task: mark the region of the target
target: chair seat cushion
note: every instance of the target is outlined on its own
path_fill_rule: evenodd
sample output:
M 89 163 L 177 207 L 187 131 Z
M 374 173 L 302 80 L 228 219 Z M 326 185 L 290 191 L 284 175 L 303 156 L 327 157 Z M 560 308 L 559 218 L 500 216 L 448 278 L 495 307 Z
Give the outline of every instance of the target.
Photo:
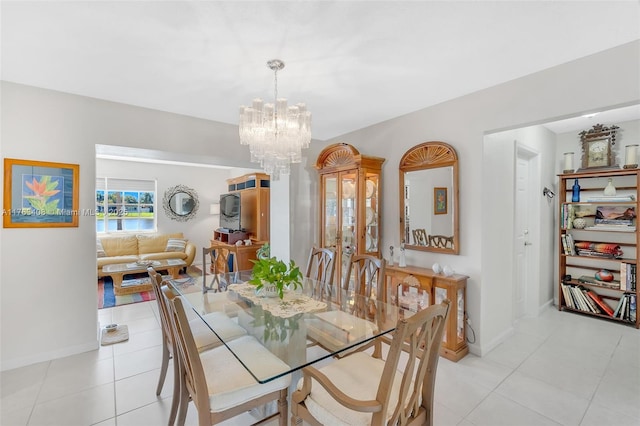
M 287 374 L 264 384 L 258 383 L 249 373 L 246 369 L 224 345 L 201 353 L 201 359 L 209 390 L 211 412 L 219 412 L 245 403 L 272 392 L 287 388 L 291 381 L 291 375 Z M 258 372 L 258 376 L 265 376 L 289 371 L 289 366 L 270 352 L 252 336 L 245 336 L 229 342 L 229 347 L 234 351 L 253 354 L 251 370 Z
M 233 320 L 221 312 L 213 312 L 202 316 L 202 317 L 215 331 L 216 334 L 226 341 L 247 335 L 247 330 L 241 327 Z M 217 344 L 214 343 L 213 346 L 217 346 L 221 344 L 215 334 L 211 332 L 211 331 L 200 318 L 197 318 L 198 324 L 196 327 L 201 330 L 199 338 L 202 339 L 202 345 L 198 345 L 198 339 L 194 333 L 194 339 L 199 350 L 202 350 L 206 348 L 205 343 L 208 341 L 213 339 Z M 193 332 L 193 325 L 191 329 Z
M 353 398 L 360 400 L 375 400 L 380 380 L 385 364 L 384 360 L 376 359 L 365 353 L 357 352 L 335 361 L 320 369 L 341 391 Z M 311 393 L 305 400 L 305 404 L 308 410 L 321 424 L 330 425 L 370 425 L 372 414 L 356 412 L 343 406 L 332 397 L 326 391 L 317 381 L 312 379 Z M 402 374 L 400 372 L 394 376 L 389 406 L 393 410 L 396 405 L 402 378 Z M 297 385 L 299 390 L 302 386 L 302 378 Z M 387 419 L 394 413 L 389 412 Z
M 316 341 L 322 346 L 333 351 L 337 351 L 366 337 L 373 337 L 378 329 L 375 323 L 341 311 L 331 311 L 316 313 L 313 317 L 305 319 L 309 336 Z

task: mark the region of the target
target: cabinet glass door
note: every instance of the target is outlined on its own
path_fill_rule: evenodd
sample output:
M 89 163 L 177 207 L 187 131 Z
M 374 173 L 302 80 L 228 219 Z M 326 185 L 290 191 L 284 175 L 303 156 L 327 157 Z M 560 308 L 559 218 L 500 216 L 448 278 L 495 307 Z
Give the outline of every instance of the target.
M 322 236 L 323 236 L 322 247 L 337 249 L 337 243 L 339 240 L 338 205 L 337 201 L 338 197 L 337 176 L 333 175 L 326 175 L 322 177 L 323 181 L 324 194 L 323 195 L 323 223 L 322 225 L 324 230 Z
M 368 254 L 377 254 L 379 250 L 379 192 L 378 188 L 379 182 L 379 175 L 376 173 L 367 173 L 366 175 L 364 188 L 365 194 L 365 218 L 364 222 L 365 226 L 364 230 L 365 236 L 365 245 L 361 252 Z
M 340 187 L 341 191 L 341 248 L 338 254 L 340 261 L 339 270 L 340 272 L 338 276 L 341 277 L 341 283 L 344 278 L 342 273 L 346 268 L 352 254 L 357 253 L 358 232 L 357 231 L 357 205 L 356 201 L 357 189 L 357 176 L 355 172 L 343 172 L 339 174 L 341 183 Z

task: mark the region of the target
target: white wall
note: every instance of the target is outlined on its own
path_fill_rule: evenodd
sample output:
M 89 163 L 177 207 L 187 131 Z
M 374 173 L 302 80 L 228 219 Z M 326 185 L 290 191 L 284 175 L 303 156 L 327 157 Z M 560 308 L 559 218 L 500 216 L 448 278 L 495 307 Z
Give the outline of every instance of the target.
M 247 147 L 238 145 L 237 126 L 219 123 L 10 83 L 1 82 L 1 153 L 2 157 L 80 164 L 80 209 L 94 209 L 96 168 L 95 144 L 126 146 L 203 156 L 213 155 L 228 159 L 230 165 L 252 168 Z M 95 217 L 80 217 L 78 228 L 0 229 L 1 254 L 0 263 L 0 334 L 2 338 L 0 353 L 2 370 L 60 357 L 89 350 L 98 346 L 95 240 Z
M 309 247 L 317 242 L 318 180 L 314 164 L 318 154 L 328 144 L 341 140 L 356 146 L 362 153 L 386 158 L 382 175 L 382 247 L 398 246 L 398 166 L 401 156 L 412 146 L 428 140 L 440 140 L 451 144 L 458 152 L 460 163 L 460 235 L 461 251 L 459 256 L 407 251 L 407 263 L 428 267 L 436 261 L 468 276 L 467 307 L 477 335 L 471 351 L 481 354 L 496 344 L 511 328 L 511 316 L 503 315 L 502 292 L 510 285 L 499 260 L 511 257 L 508 245 L 503 244 L 499 233 L 485 232 L 493 226 L 482 223 L 484 212 L 493 211 L 503 198 L 494 181 L 502 179 L 509 166 L 483 153 L 484 134 L 520 127 L 600 109 L 640 102 L 639 62 L 640 42 L 635 42 L 425 109 L 320 143 L 314 140 L 301 165 L 295 166 L 290 181 L 291 198 L 290 253 L 297 263 L 306 263 Z M 248 147 L 239 145 L 235 126 L 3 82 L 1 87 L 2 157 L 80 163 L 80 208 L 93 209 L 95 168 L 94 144 L 127 146 L 198 155 L 216 155 L 234 162 L 249 158 Z M 0 321 L 2 370 L 83 351 L 97 346 L 94 228 L 93 219 L 81 218 L 79 228 L 5 229 L 0 230 Z M 510 224 L 512 213 L 508 205 L 494 213 L 497 222 Z
M 449 143 L 458 151 L 460 166 L 460 256 L 407 250 L 407 263 L 427 267 L 435 262 L 453 267 L 456 271 L 469 276 L 467 291 L 467 310 L 476 333 L 477 342 L 469 347 L 473 353 L 482 354 L 498 344 L 512 329 L 512 316 L 503 303 L 509 295 L 504 292 L 511 288 L 511 275 L 504 273 L 504 259 L 512 259 L 511 244 L 503 242 L 502 229 L 513 229 L 512 203 L 502 195 L 511 190 L 513 150 L 484 150 L 484 138 L 486 134 L 523 127 L 577 115 L 599 109 L 608 109 L 640 102 L 640 41 L 618 47 L 400 117 L 340 136 L 321 144 L 312 144 L 307 156 L 315 159 L 324 146 L 337 142 L 351 143 L 364 154 L 385 157 L 382 176 L 382 247 L 399 244 L 398 169 L 400 158 L 409 148 L 426 141 L 439 140 Z M 317 188 L 317 172 L 307 165 L 301 178 Z M 311 203 L 311 212 L 317 212 L 317 196 L 302 199 L 303 204 Z M 313 226 L 309 226 L 302 234 L 318 232 Z M 493 220 L 485 222 L 490 213 Z

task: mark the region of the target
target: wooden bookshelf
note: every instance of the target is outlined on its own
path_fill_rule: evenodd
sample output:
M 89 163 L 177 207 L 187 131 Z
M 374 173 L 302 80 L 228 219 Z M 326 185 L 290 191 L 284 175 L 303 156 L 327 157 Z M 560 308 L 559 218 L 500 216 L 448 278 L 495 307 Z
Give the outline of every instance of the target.
M 623 169 L 612 168 L 605 170 L 581 171 L 559 175 L 559 222 L 557 235 L 558 259 L 558 306 L 559 310 L 605 319 L 640 328 L 640 319 L 637 314 L 638 287 L 635 281 L 635 270 L 640 242 L 637 226 L 638 200 L 638 188 L 640 184 L 640 169 Z M 627 309 L 617 316 L 611 316 L 602 308 L 580 297 L 590 298 L 585 292 L 594 292 L 613 312 L 625 298 L 628 305 L 635 298 L 635 310 Z M 625 211 L 619 224 L 615 223 L 617 218 L 610 220 L 601 213 L 608 211 Z M 613 281 L 596 280 L 596 272 L 606 270 L 613 272 Z M 611 178 L 616 190 L 615 197 L 604 196 L 604 189 Z M 577 178 L 580 189 L 579 201 L 572 201 L 572 188 Z M 587 225 L 583 228 L 574 228 L 573 221 L 577 218 L 583 218 Z M 636 212 L 630 221 L 627 217 L 628 208 Z

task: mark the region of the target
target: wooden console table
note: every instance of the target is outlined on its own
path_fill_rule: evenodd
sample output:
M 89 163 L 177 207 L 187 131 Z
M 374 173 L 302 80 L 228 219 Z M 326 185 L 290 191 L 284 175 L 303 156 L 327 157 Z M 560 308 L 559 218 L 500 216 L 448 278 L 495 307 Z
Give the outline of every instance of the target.
M 466 301 L 466 285 L 468 277 L 464 275 L 456 274 L 449 276 L 434 273 L 433 269 L 413 266 L 400 267 L 396 264 L 387 264 L 385 271 L 385 288 L 383 292 L 383 299 L 390 300 L 391 292 L 396 291 L 399 284 L 418 281 L 422 289 L 427 290 L 429 295 L 429 304 L 440 303 L 444 298 L 449 299 L 451 303 L 440 352 L 441 356 L 456 362 L 465 356 L 468 352 L 468 347 L 466 339 L 465 315 Z
M 210 247 L 214 248 L 218 247 L 227 249 L 236 256 L 236 264 L 239 271 L 252 270 L 254 265 L 250 260 L 256 260 L 257 258 L 256 252 L 263 246 L 265 242 L 257 241 L 252 241 L 252 245 L 239 245 L 231 244 L 212 238 Z

